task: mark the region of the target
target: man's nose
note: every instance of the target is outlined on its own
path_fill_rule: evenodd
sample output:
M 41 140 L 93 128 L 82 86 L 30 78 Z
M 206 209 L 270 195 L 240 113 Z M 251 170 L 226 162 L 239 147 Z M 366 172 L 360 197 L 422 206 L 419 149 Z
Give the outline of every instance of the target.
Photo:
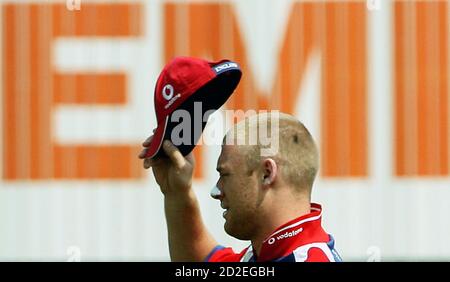
M 220 200 L 222 198 L 223 194 L 221 190 L 217 187 L 217 185 L 213 187 L 210 193 L 211 197 L 215 199 Z

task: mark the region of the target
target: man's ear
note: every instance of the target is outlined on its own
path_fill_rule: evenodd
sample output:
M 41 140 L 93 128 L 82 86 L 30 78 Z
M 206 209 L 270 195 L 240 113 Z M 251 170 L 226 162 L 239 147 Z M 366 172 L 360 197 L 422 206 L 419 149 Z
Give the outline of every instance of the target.
M 262 181 L 263 185 L 268 185 L 272 184 L 277 176 L 278 172 L 278 167 L 275 161 L 271 158 L 268 158 L 264 159 L 262 164 L 263 166 L 263 177 Z

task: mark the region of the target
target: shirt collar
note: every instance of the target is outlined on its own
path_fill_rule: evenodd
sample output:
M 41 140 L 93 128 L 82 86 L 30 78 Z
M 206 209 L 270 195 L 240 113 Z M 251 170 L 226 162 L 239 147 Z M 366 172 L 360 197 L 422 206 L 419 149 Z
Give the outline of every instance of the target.
M 279 227 L 269 236 L 262 243 L 260 254 L 257 259 L 259 261 L 269 261 L 278 259 L 288 255 L 301 245 L 308 244 L 314 242 L 328 242 L 328 236 L 321 227 L 321 221 L 322 209 L 321 205 L 312 202 L 311 206 L 310 213 L 299 217 L 288 222 Z

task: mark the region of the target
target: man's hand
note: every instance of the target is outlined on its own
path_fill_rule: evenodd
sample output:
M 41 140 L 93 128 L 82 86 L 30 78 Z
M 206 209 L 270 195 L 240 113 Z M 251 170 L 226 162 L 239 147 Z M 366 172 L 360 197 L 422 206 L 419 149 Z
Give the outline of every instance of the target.
M 191 189 L 194 164 L 195 164 L 194 159 L 191 153 L 185 157 L 179 151 L 169 140 L 163 140 L 162 148 L 168 157 L 152 158 L 154 159 L 145 158 L 149 144 L 153 137 L 152 135 L 145 141 L 143 143 L 144 148 L 139 155 L 139 158 L 144 159 L 144 168 L 147 169 L 152 167 L 155 178 L 160 187 L 163 194 L 166 195 L 172 195 L 176 193 L 186 193 Z

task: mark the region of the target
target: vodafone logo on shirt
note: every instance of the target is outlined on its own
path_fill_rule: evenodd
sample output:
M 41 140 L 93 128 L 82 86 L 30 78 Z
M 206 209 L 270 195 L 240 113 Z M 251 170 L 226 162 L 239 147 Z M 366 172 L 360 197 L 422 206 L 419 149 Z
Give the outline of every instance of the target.
M 300 228 L 294 231 L 286 232 L 276 237 L 273 237 L 268 240 L 268 242 L 271 246 L 274 242 L 275 244 L 275 241 L 284 239 L 292 237 L 297 235 L 304 230 L 302 229 L 304 228 Z

